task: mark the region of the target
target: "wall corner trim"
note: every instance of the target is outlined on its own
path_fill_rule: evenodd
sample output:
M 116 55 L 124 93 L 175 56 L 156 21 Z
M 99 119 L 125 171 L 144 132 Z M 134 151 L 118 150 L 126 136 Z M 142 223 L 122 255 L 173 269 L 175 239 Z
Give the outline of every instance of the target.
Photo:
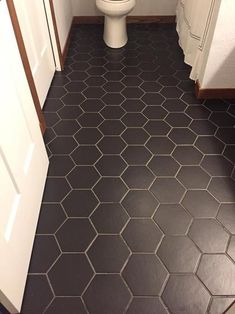
M 235 88 L 215 88 L 205 89 L 201 88 L 200 84 L 197 80 L 195 87 L 195 93 L 197 98 L 200 99 L 222 99 L 220 98 L 227 99 L 235 99 Z

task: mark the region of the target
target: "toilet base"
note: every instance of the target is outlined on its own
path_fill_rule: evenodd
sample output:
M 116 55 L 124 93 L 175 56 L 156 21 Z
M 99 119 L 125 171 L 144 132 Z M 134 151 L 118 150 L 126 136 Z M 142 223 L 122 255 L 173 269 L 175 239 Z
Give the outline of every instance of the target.
M 126 16 L 117 17 L 113 17 L 105 16 L 104 27 L 104 33 L 103 37 L 104 41 L 108 47 L 113 48 L 120 48 L 127 44 L 128 39 L 126 25 Z

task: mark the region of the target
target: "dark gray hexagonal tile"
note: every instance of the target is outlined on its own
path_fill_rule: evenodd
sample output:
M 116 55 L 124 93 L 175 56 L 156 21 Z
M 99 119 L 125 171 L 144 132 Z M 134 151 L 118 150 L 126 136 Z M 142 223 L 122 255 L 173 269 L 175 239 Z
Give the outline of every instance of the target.
M 156 209 L 158 205 L 158 203 L 154 196 L 148 191 L 144 190 L 132 190 L 128 192 L 128 193 L 125 197 L 122 202 L 122 204 L 128 213 L 131 217 L 151 217 Z
M 75 314 L 77 313 L 82 314 L 86 314 L 86 311 L 84 306 L 82 302 L 80 297 L 55 297 L 49 307 L 46 309 L 45 314 L 56 314 L 60 313 Z
M 124 115 L 121 120 L 127 127 L 141 127 L 146 123 L 147 119 L 145 116 L 140 113 L 133 113 L 129 112 Z
M 186 111 L 184 110 L 188 107 L 187 106 L 182 100 L 178 99 L 167 99 L 162 105 L 167 111 L 172 112 L 181 112 Z
M 159 75 L 157 71 L 151 72 L 143 71 L 139 76 L 142 80 L 147 81 L 156 81 L 159 77 Z
M 89 67 L 89 66 L 88 62 L 82 61 L 78 61 L 80 62 L 74 62 L 71 66 L 72 69 L 76 71 L 84 71 L 88 69 Z
M 165 119 L 168 123 L 170 125 L 173 127 L 186 127 L 190 124 L 191 120 L 185 113 L 177 112 L 172 112 L 174 113 L 169 113 L 167 117 Z
M 139 99 L 126 99 L 121 105 L 124 110 L 128 112 L 140 112 L 144 109 L 146 105 Z
M 93 166 L 76 166 L 68 176 L 68 180 L 73 188 L 84 188 L 84 189 L 93 187 L 100 177 L 98 173 Z
M 106 58 L 100 57 L 95 57 L 89 60 L 89 64 L 93 66 L 102 66 L 106 63 L 108 62 L 104 59 Z
M 43 196 L 43 202 L 47 202 L 50 203 L 50 202 L 54 203 L 59 202 L 67 195 L 70 190 L 70 187 L 68 183 L 65 178 L 47 178 Z
M 77 106 L 64 106 L 63 108 L 58 111 L 58 115 L 59 115 L 61 119 L 76 119 L 84 112 Z
M 200 253 L 193 242 L 186 236 L 166 236 L 163 240 L 157 252 L 157 254 L 167 268 L 170 273 L 193 273 L 197 266 L 200 257 Z
M 147 141 L 149 137 L 148 133 L 146 133 L 146 131 L 140 128 L 128 128 L 123 132 L 122 137 L 125 141 L 128 144 L 139 145 L 143 144 Z
M 161 120 L 150 120 L 145 124 L 144 128 L 149 134 L 153 136 L 166 135 L 170 130 L 171 129 L 169 125 L 165 122 Z
M 105 93 L 105 91 L 100 87 L 95 87 L 91 86 L 93 87 L 88 87 L 87 89 L 83 91 L 83 95 L 84 94 L 86 98 L 101 98 Z
M 106 73 L 106 71 L 104 67 L 100 66 L 94 66 L 90 67 L 86 72 L 90 75 L 93 76 L 100 76 Z
M 233 116 L 226 112 L 213 112 L 211 116 L 210 115 L 210 120 L 215 123 L 218 127 L 233 127 L 233 126 L 235 122 L 235 118 Z
M 173 76 L 169 75 L 170 76 L 163 76 L 157 81 L 164 86 L 176 86 L 179 82 L 180 81 Z
M 193 119 L 208 119 L 208 118 L 210 115 L 210 111 L 204 107 L 200 105 L 193 105 L 188 107 L 185 112 Z
M 217 314 L 224 313 L 234 301 L 235 299 L 230 297 L 213 297 L 212 300 L 209 311 L 209 314 Z
M 71 72 L 68 76 L 68 78 L 72 81 L 81 81 L 85 80 L 88 76 L 89 75 L 85 72 L 81 71 L 75 71 Z
M 166 98 L 180 98 L 180 97 L 183 93 L 183 91 L 176 87 L 169 86 L 171 87 L 164 87 L 161 91 L 160 93 Z
M 85 112 L 87 113 L 82 114 L 78 119 L 79 124 L 83 127 L 96 127 L 102 123 L 104 119 L 103 118 L 99 113 Z
M 196 148 L 193 146 L 185 145 L 187 146 L 177 146 L 172 154 L 175 159 L 182 165 L 196 165 L 200 164 L 201 161 L 203 156 L 201 152 Z
M 232 236 L 230 240 L 229 245 L 227 251 L 228 255 L 235 261 L 235 236 Z
M 53 129 L 51 128 L 47 128 L 44 134 L 43 133 L 43 138 L 44 142 L 46 145 L 52 141 L 56 136 L 56 135 Z
M 204 101 L 201 99 L 197 99 L 195 93 L 193 92 L 186 92 L 188 93 L 184 93 L 184 95 L 180 98 L 188 104 L 191 105 L 189 104 L 197 105 L 195 104 L 200 104 Z
M 142 89 L 146 92 L 151 92 L 153 93 L 158 92 L 162 89 L 162 85 L 161 85 L 156 82 L 145 82 L 140 85 L 141 89 Z
M 152 254 L 133 254 L 130 258 L 122 273 L 123 278 L 124 278 L 132 292 L 134 296 L 155 296 L 159 295 L 162 288 L 167 278 L 167 271 L 156 255 Z
M 71 155 L 72 158 L 77 165 L 92 165 L 100 158 L 101 154 L 98 149 L 94 146 L 80 146 L 76 149 L 75 149 Z
M 55 125 L 60 119 L 57 113 L 53 112 L 45 112 L 44 115 L 45 120 L 47 127 L 51 127 Z
M 177 204 L 161 204 L 158 208 L 154 216 L 154 221 L 158 224 L 165 234 L 172 235 L 182 235 L 186 234 L 192 220 L 192 218 L 185 210 L 181 205 Z
M 112 120 L 106 120 L 99 126 L 99 130 L 105 135 L 120 135 L 125 129 L 126 128 L 122 122 L 118 120 L 114 120 L 114 119 Z
M 153 172 L 156 176 L 174 176 L 177 172 L 180 166 L 171 156 L 154 156 L 148 164 L 148 166 Z
M 205 101 L 204 105 L 208 108 L 213 111 L 225 111 L 227 110 L 229 106 L 226 102 L 221 99 L 209 99 Z
M 53 295 L 46 276 L 44 275 L 29 275 L 27 278 L 26 288 L 25 289 L 23 302 L 22 307 L 22 313 L 28 314 L 35 313 L 42 313 L 44 310 L 49 304 L 53 298 Z
M 161 240 L 163 235 L 159 228 L 154 223 L 151 219 L 131 219 L 126 226 L 123 232 L 122 231 L 122 235 L 132 252 L 150 252 L 154 253 Z
M 63 97 L 61 98 L 62 102 L 66 105 L 77 106 L 82 103 L 85 99 L 85 97 L 80 93 L 69 93 L 67 94 Z
M 115 136 L 104 136 L 100 142 L 97 145 L 104 155 L 105 154 L 119 154 L 123 151 L 126 146 L 126 144 L 121 137 Z
M 148 106 L 144 109 L 143 114 L 149 119 L 164 119 L 167 115 L 167 111 L 163 108 L 160 106 Z
M 141 85 L 142 81 L 143 82 L 140 78 L 133 76 L 126 76 L 122 79 L 122 83 L 126 86 L 130 86 L 132 87 Z
M 235 181 L 232 179 L 228 177 L 215 177 L 214 179 L 213 177 L 209 185 L 208 189 L 215 198 L 221 202 L 235 202 L 235 193 L 234 195 L 235 187 Z
M 66 94 L 66 89 L 65 91 L 64 87 L 60 86 L 51 86 L 47 95 L 48 98 L 60 98 Z
M 225 227 L 228 230 L 233 234 L 235 234 L 235 204 L 221 204 L 221 206 L 220 206 L 217 218 Z
M 89 313 L 95 314 L 106 313 L 119 314 L 124 312 L 130 300 L 131 296 L 129 292 L 120 275 L 114 274 L 110 275 L 96 275 L 90 284 L 83 297 L 84 300 Z
M 81 128 L 75 120 L 63 120 L 59 122 L 53 128 L 56 134 L 59 135 L 73 135 Z
M 196 276 L 192 275 L 171 275 L 168 281 L 164 291 L 162 297 L 166 305 L 172 313 L 180 313 L 184 314 L 193 313 L 202 314 L 206 313 L 209 303 L 210 299 L 210 295 L 202 283 L 198 280 Z
M 101 178 L 101 179 L 96 185 L 94 188 L 94 191 L 97 196 L 101 202 L 119 202 L 127 192 L 127 188 L 126 186 L 121 179 L 117 178 Z
M 60 256 L 60 257 L 49 272 L 48 275 L 50 282 L 57 297 L 58 296 L 81 296 L 85 288 L 91 279 L 93 275 L 93 271 L 89 263 L 85 254 L 77 253 L 71 254 L 64 254 Z
M 226 145 L 226 147 L 223 153 L 223 155 L 231 161 L 231 162 L 235 163 L 235 145 Z
M 40 213 L 37 228 L 37 234 L 54 234 L 55 232 L 61 225 L 65 220 L 66 218 L 65 214 L 60 204 L 42 204 L 40 211 Z
M 100 204 L 92 215 L 91 219 L 98 233 L 109 234 L 114 234 L 118 233 L 122 230 L 129 218 L 126 212 L 120 204 L 116 203 L 103 203 L 105 204 Z
M 144 146 L 131 146 L 133 145 L 129 146 L 122 152 L 122 156 L 129 165 L 145 165 L 150 159 L 152 155 Z
M 227 244 L 229 239 L 229 236 L 227 232 L 225 232 L 221 225 L 220 225 L 213 219 L 195 219 L 192 224 L 189 231 L 189 235 L 192 240 L 193 240 L 203 253 L 222 253 L 226 251 Z
M 188 144 L 193 144 L 196 138 L 196 136 L 190 129 L 186 128 L 173 128 L 169 134 L 169 137 L 174 143 L 179 145 Z
M 182 202 L 182 205 L 191 213 L 193 217 L 198 218 L 211 218 L 216 217 L 218 210 L 219 204 L 211 194 L 204 190 L 194 190 L 190 191 L 187 191 L 187 192 Z
M 230 176 L 232 173 L 234 165 L 221 155 L 209 155 L 211 156 L 206 156 L 204 157 L 202 162 L 201 165 L 211 176 Z
M 71 218 L 66 221 L 60 228 L 56 233 L 56 236 L 58 240 L 60 246 L 63 252 L 82 252 L 86 251 L 86 250 L 95 237 L 96 233 L 94 229 L 89 220 L 90 219 L 84 218 Z
M 95 166 L 96 168 L 102 176 L 120 176 L 127 166 L 127 165 L 123 159 L 119 156 L 115 155 L 105 155 L 107 156 L 102 156 L 96 164 Z
M 105 106 L 105 108 L 103 108 L 101 112 L 100 112 L 102 116 L 106 119 L 120 119 L 125 113 L 124 109 L 121 108 L 123 107 L 117 106 Z
M 56 99 L 52 99 L 48 98 L 48 100 L 47 98 L 44 104 L 43 111 L 46 112 L 56 112 L 64 106 L 62 102 L 60 101 L 62 100 Z
M 142 100 L 145 104 L 150 105 L 161 105 L 163 103 L 164 99 L 164 97 L 163 97 L 158 93 L 149 93 L 145 94 L 142 98 Z
M 123 67 L 123 65 L 119 62 L 109 62 L 105 64 L 105 69 L 109 71 L 121 71 L 121 70 Z
M 104 75 L 104 78 L 109 81 L 121 81 L 121 80 L 124 76 L 121 72 L 117 71 L 108 71 L 110 72 L 106 72 Z
M 207 120 L 193 120 L 189 127 L 190 127 L 191 130 L 198 135 L 214 135 L 217 128 L 216 126 L 209 121 Z
M 185 188 L 181 185 L 181 183 L 174 178 L 157 178 L 151 188 L 151 190 L 156 197 L 159 201 L 161 203 L 170 203 L 172 204 L 179 203 L 183 196 L 185 192 Z
M 103 84 L 103 89 L 107 92 L 117 92 L 115 93 L 120 92 L 126 87 L 121 83 L 119 82 L 107 82 L 104 86 Z
M 105 94 L 102 98 L 103 102 L 107 105 L 119 105 L 126 99 L 119 93 L 109 93 Z
M 207 154 L 221 154 L 224 148 L 224 144 L 219 140 L 213 136 L 199 136 L 195 143 L 195 145 L 202 153 Z
M 171 153 L 174 149 L 175 145 L 170 139 L 165 136 L 160 136 L 162 137 L 151 137 L 146 144 L 146 147 L 154 154 L 171 154 Z
M 97 76 L 92 76 L 85 80 L 85 83 L 89 86 L 94 86 L 98 87 L 103 85 L 103 83 L 104 85 L 106 81 L 103 77 Z
M 131 303 L 126 313 L 129 314 L 141 314 L 145 313 L 150 314 L 167 314 L 168 312 L 162 302 L 159 297 L 153 297 L 143 298 L 139 297 L 137 298 L 133 298 Z
M 154 176 L 147 167 L 143 166 L 129 166 L 122 175 L 122 177 L 125 182 L 128 186 L 129 188 L 136 189 L 148 189 L 152 183 L 154 179 Z
M 81 81 L 75 81 L 71 82 L 65 85 L 65 89 L 69 92 L 75 92 L 79 93 L 83 91 L 85 88 L 86 90 L 87 85 Z
M 64 199 L 62 203 L 64 208 L 66 212 L 69 217 L 89 217 L 89 216 L 95 208 L 97 206 L 98 202 L 97 198 L 94 195 L 92 191 L 88 190 L 72 190 L 65 199 Z
M 48 146 L 50 150 L 53 154 L 68 154 L 72 152 L 77 146 L 77 144 L 75 140 L 71 137 L 57 137 L 51 143 L 50 142 Z
M 76 133 L 75 138 L 79 144 L 96 144 L 102 137 L 102 133 L 96 128 L 82 128 Z
M 81 104 L 81 108 L 86 112 L 98 112 L 105 106 L 103 102 L 99 99 L 87 99 Z
M 121 269 L 126 261 L 130 253 L 128 248 L 122 239 L 119 235 L 99 235 L 92 244 L 87 253 L 89 258 L 92 263 L 96 273 L 119 273 Z
M 61 156 L 55 155 L 50 158 L 50 162 L 47 176 L 64 176 L 68 174 L 74 166 L 74 164 L 70 157 L 68 156 Z
M 214 255 L 216 254 L 206 254 L 208 255 L 203 255 L 197 272 L 198 276 L 212 294 L 213 295 L 235 295 L 235 265 L 226 255 L 220 254 Z
M 210 177 L 200 166 L 182 166 L 177 175 L 178 180 L 187 188 L 190 189 L 205 189 L 209 183 Z
M 35 235 L 33 250 L 30 263 L 29 273 L 46 273 L 51 266 L 58 257 L 60 255 L 60 251 L 55 239 L 54 236 L 50 235 Z

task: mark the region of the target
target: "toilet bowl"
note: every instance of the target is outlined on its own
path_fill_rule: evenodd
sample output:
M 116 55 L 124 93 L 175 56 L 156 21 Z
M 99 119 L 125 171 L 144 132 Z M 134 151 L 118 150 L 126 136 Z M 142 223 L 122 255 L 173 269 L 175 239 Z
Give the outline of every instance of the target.
M 132 11 L 136 4 L 136 0 L 96 0 L 96 5 L 99 10 L 105 15 L 104 28 L 104 33 L 103 38 L 106 45 L 112 48 L 121 48 L 126 44 L 128 40 L 126 26 L 126 16 Z

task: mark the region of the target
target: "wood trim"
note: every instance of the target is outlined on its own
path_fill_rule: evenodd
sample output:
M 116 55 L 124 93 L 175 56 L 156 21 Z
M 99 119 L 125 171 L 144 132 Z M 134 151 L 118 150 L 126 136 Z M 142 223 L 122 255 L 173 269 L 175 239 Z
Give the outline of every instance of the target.
M 9 13 L 12 23 L 15 34 L 16 39 L 20 54 L 25 72 L 26 76 L 32 96 L 39 121 L 42 133 L 43 135 L 46 129 L 46 124 L 44 116 L 41 108 L 40 103 L 37 92 L 33 77 L 31 70 L 30 65 L 27 54 L 22 35 L 17 15 L 13 1 L 14 0 L 7 0 L 6 2 L 8 7 Z
M 65 44 L 62 54 L 62 69 L 64 69 L 64 66 L 66 58 L 68 53 L 69 47 L 71 40 L 72 32 L 72 28 L 74 23 L 74 19 L 73 18 L 70 28 Z
M 63 58 L 62 55 L 62 51 L 59 38 L 59 34 L 57 24 L 55 13 L 53 0 L 49 0 L 49 2 L 51 13 L 52 20 L 55 36 L 56 44 L 59 57 L 59 60 L 62 71 L 64 68 Z
M 175 23 L 175 16 L 128 16 L 127 19 L 127 23 Z M 104 20 L 104 17 L 102 16 L 74 16 L 74 24 L 103 24 Z
M 197 98 L 200 99 L 216 99 L 220 98 L 227 99 L 235 99 L 235 88 L 227 88 L 229 89 L 223 88 L 219 89 L 221 88 L 204 89 L 200 87 L 200 84 L 197 80 L 195 87 L 195 93 Z

